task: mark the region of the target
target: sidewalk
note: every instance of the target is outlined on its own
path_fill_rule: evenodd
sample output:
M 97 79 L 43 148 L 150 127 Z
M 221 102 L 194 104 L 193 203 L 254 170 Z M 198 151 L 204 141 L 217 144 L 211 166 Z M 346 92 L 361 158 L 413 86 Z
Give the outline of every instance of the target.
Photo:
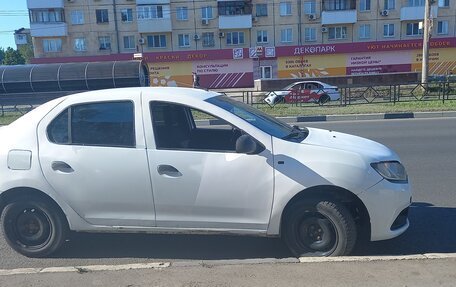
M 431 259 L 372 261 L 338 262 L 303 263 L 298 264 L 293 263 L 241 264 L 230 265 L 192 264 L 159 268 L 113 271 L 86 271 L 74 272 L 0 276 L 0 286 L 4 287 L 11 286 L 43 286 L 56 287 L 66 286 L 70 287 L 91 286 L 196 286 L 317 286 L 386 286 L 390 287 L 399 286 L 456 286 L 456 258 L 447 259 Z

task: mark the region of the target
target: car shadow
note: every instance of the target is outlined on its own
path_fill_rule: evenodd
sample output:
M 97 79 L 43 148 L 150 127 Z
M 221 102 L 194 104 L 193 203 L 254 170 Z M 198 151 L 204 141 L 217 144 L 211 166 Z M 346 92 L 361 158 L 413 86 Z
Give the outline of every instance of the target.
M 264 238 L 233 236 L 199 235 L 159 235 L 137 234 L 95 234 L 75 233 L 60 252 L 56 253 L 54 258 L 132 258 L 198 260 L 240 259 L 265 258 L 285 258 L 293 256 L 279 238 Z M 438 207 L 425 203 L 414 203 L 410 210 L 410 229 L 400 237 L 389 240 L 359 244 L 353 255 L 363 256 L 374 255 L 410 255 L 426 253 L 447 253 L 456 252 L 456 208 L 444 207 Z

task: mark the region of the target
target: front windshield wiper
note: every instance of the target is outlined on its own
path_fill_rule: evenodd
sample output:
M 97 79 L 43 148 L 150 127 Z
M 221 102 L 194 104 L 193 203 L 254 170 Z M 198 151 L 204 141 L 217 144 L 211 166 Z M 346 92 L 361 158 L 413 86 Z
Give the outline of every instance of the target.
M 304 139 L 308 134 L 308 130 L 305 128 L 301 129 L 301 128 L 295 125 L 294 124 L 292 131 L 287 135 L 282 138 L 283 139 L 285 140 L 298 138 L 302 138 Z

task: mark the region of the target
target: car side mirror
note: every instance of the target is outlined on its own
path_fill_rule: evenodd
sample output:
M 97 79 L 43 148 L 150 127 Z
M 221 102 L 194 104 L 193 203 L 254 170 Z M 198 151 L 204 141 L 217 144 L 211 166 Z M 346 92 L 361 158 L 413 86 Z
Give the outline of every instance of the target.
M 239 137 L 236 141 L 236 152 L 238 153 L 249 154 L 249 155 L 262 153 L 261 152 L 266 148 L 264 146 L 260 144 L 254 139 L 249 135 L 245 134 Z

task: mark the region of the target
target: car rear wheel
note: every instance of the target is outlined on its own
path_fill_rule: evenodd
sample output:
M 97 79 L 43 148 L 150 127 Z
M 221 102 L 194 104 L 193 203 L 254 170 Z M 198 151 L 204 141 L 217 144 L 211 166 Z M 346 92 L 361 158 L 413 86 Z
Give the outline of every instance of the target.
M 65 241 L 68 229 L 66 221 L 60 210 L 48 201 L 37 197 L 29 197 L 25 198 L 19 198 L 7 204 L 2 213 L 1 220 L 4 235 L 7 242 L 13 249 L 22 254 L 29 257 L 45 257 L 57 251 Z
M 297 257 L 306 256 L 338 256 L 347 255 L 353 250 L 356 240 L 356 227 L 353 219 L 351 215 L 344 205 L 336 201 L 316 200 L 307 200 L 294 203 L 285 216 L 282 227 L 282 237 L 292 253 Z
M 318 101 L 318 104 L 321 105 L 322 105 L 330 101 L 330 99 L 329 95 L 325 94 L 321 95 Z

